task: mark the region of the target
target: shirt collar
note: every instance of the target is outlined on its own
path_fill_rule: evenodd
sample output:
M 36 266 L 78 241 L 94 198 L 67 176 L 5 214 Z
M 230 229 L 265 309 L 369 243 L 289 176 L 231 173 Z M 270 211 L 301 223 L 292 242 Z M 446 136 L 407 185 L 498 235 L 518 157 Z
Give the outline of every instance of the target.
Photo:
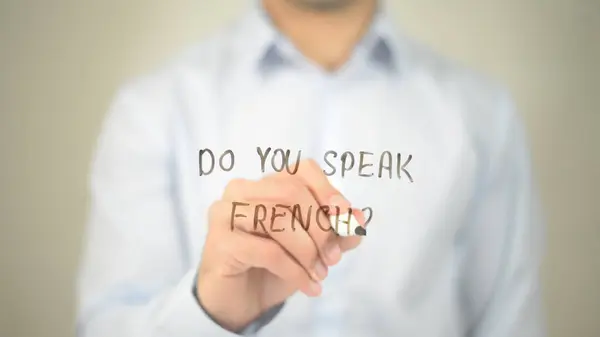
M 272 70 L 287 64 L 289 60 L 285 54 L 285 39 L 272 23 L 269 17 L 258 0 L 245 19 L 241 29 L 244 39 L 241 44 L 244 48 L 240 51 L 251 65 L 260 71 Z M 356 48 L 361 48 L 365 50 L 369 61 L 389 71 L 397 71 L 397 57 L 396 38 L 393 27 L 381 5 L 368 32 Z

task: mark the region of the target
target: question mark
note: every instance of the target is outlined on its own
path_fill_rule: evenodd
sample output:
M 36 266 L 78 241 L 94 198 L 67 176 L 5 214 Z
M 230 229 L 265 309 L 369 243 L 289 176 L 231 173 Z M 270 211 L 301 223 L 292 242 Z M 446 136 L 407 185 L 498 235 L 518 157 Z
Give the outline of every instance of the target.
M 365 207 L 362 209 L 361 210 L 364 214 L 366 210 L 368 210 L 369 215 L 366 219 L 364 227 L 365 225 L 365 227 L 369 224 L 373 217 L 373 209 L 370 207 Z

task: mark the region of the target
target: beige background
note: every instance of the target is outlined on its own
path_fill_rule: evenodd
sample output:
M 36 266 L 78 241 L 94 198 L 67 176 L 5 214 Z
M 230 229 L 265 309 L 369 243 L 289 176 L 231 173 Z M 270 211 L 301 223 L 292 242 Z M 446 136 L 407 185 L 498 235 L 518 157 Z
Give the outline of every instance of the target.
M 94 0 L 0 0 L 0 262 L 0 336 L 73 336 L 73 286 L 86 210 L 86 180 L 92 148 L 104 113 L 117 85 L 126 79 L 149 70 L 241 11 L 251 0 Z M 600 199 L 598 179 L 600 168 L 600 0 L 500 0 L 494 1 L 464 0 L 391 0 L 392 15 L 407 32 L 446 54 L 495 77 L 511 88 L 524 115 L 532 142 L 535 163 L 549 222 L 544 278 L 550 337 L 600 337 Z

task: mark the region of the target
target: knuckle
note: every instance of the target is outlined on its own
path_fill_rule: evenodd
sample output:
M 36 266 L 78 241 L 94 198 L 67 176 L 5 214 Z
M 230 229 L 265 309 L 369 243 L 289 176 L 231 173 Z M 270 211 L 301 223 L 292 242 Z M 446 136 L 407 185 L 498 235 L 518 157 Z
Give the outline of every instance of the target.
M 289 202 L 297 199 L 301 194 L 303 190 L 301 184 L 294 179 L 287 179 L 281 182 L 278 186 L 278 192 L 279 198 L 285 201 Z
M 209 206 L 208 211 L 208 216 L 209 224 L 213 223 L 219 219 L 222 212 L 223 206 L 223 202 L 219 200 L 219 201 L 214 202 Z
M 320 169 L 320 167 L 316 160 L 312 159 L 314 158 L 309 158 L 305 160 L 306 169 L 307 168 L 312 170 L 316 169 Z
M 248 180 L 241 178 L 236 178 L 229 181 L 225 188 L 224 195 L 224 196 L 229 197 L 235 195 L 241 191 L 246 184 Z

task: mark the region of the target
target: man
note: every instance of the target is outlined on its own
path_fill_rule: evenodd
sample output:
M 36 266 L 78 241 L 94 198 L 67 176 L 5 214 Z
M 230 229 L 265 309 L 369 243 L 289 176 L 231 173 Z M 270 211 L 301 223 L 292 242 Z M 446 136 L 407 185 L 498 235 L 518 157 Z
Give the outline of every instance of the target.
M 79 334 L 86 337 L 211 336 L 259 335 L 264 336 L 543 336 L 538 273 L 541 229 L 523 128 L 505 91 L 394 32 L 376 0 L 264 0 L 232 27 L 213 36 L 165 68 L 123 87 L 115 101 L 101 135 L 92 174 L 92 205 L 79 286 Z M 367 236 L 339 236 L 330 230 L 327 216 L 336 207 L 349 210 L 367 230 Z M 287 150 L 291 173 L 296 151 L 302 151 L 294 175 L 280 166 Z

